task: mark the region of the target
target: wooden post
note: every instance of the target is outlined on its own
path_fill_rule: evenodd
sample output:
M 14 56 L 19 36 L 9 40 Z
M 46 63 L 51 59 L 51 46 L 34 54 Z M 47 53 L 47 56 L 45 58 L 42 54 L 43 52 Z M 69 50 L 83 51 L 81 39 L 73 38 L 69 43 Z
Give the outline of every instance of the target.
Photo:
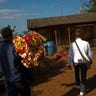
M 57 35 L 57 31 L 55 29 L 55 38 L 56 44 L 56 48 L 57 50 L 58 42 Z
M 68 26 L 68 32 L 69 44 L 69 46 L 71 41 L 70 32 L 70 28 Z
M 96 36 L 96 24 L 94 24 L 94 33 L 93 31 L 94 37 Z M 96 47 L 96 41 L 93 41 L 93 47 Z M 94 39 L 95 39 L 95 38 L 94 38 Z

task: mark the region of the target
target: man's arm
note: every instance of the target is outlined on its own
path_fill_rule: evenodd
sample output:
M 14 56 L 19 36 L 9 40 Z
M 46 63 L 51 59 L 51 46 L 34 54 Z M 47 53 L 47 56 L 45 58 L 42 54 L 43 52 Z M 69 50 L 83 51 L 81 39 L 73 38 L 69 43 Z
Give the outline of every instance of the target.
M 68 53 L 68 62 L 67 67 L 70 71 L 71 69 L 71 65 L 73 57 L 73 53 L 72 44 L 71 42 Z
M 91 61 L 93 60 L 93 51 L 92 51 L 90 46 L 88 42 L 88 56 Z

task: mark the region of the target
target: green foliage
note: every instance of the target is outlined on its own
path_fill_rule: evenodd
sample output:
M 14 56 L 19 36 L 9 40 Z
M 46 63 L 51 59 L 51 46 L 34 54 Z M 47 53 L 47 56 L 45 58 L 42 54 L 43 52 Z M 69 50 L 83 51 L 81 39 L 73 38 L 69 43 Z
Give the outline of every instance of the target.
M 88 12 L 96 12 L 96 0 L 91 0 L 89 3 L 90 9 L 89 7 Z

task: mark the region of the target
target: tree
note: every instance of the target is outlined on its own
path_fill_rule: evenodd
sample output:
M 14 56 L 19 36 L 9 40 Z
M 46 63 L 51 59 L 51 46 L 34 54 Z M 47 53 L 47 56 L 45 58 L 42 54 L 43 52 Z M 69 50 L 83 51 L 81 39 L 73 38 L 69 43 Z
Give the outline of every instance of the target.
M 92 12 L 96 12 L 96 0 L 89 0 L 89 1 L 85 3 L 83 1 L 81 5 L 81 11 L 80 9 L 81 13 Z
M 96 12 L 96 0 L 90 0 L 89 2 L 89 6 L 90 6 L 88 10 L 88 12 Z

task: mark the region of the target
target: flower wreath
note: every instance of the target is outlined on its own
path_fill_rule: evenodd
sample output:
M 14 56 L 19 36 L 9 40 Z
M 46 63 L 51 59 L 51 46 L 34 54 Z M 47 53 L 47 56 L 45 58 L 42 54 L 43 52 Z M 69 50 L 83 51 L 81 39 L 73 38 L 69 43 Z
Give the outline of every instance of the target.
M 35 33 L 31 33 L 33 34 L 27 34 L 21 37 L 22 36 L 15 36 L 13 40 L 13 41 L 15 48 L 16 52 L 23 58 L 22 63 L 28 68 L 35 67 L 33 66 L 38 66 L 40 58 L 43 56 L 43 50 L 41 49 L 42 43 L 42 38 L 40 38 L 39 34 Z

